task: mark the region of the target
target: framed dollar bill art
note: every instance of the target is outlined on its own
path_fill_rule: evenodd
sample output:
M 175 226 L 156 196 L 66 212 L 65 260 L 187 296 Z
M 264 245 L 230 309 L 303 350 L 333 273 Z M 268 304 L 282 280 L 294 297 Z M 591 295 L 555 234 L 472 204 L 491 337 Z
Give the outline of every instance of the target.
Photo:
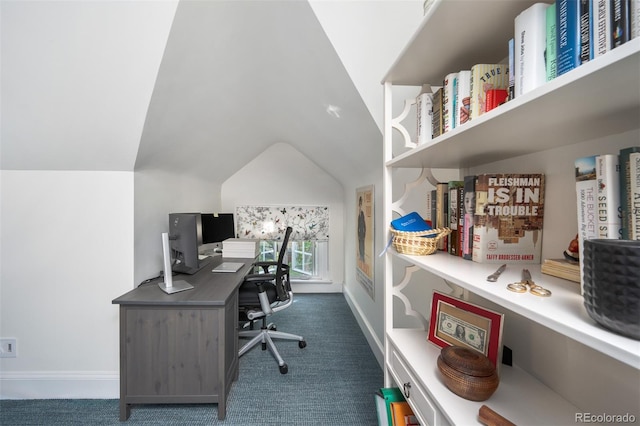
M 441 293 L 434 290 L 432 301 L 428 340 L 441 348 L 452 345 L 466 347 L 479 351 L 488 357 L 496 367 L 499 368 L 502 345 L 502 335 L 504 315 Z

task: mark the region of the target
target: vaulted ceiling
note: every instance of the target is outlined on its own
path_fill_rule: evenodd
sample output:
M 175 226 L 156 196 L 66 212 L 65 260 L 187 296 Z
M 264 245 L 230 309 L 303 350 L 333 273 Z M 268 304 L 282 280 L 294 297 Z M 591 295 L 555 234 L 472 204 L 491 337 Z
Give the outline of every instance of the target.
M 2 0 L 2 140 L 0 160 L 3 169 L 32 170 L 133 170 L 158 169 L 222 182 L 275 142 L 289 143 L 341 182 L 381 166 L 381 132 L 364 100 L 308 1 L 201 1 L 103 2 L 57 1 L 27 2 Z M 392 63 L 382 54 L 385 61 L 377 77 Z M 378 79 L 375 89 L 381 91 Z

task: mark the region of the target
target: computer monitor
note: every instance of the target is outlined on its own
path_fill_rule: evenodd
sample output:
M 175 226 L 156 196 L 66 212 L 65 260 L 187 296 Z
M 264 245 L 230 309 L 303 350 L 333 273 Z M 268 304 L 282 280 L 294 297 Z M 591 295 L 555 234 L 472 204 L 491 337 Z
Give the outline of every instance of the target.
M 169 213 L 169 239 L 171 251 L 172 263 L 172 270 L 179 273 L 194 274 L 202 268 L 207 262 L 199 259 L 199 248 L 202 244 L 202 225 L 200 213 Z
M 202 233 L 202 241 L 205 249 L 220 249 L 223 241 L 229 238 L 234 238 L 235 234 L 234 217 L 232 213 L 201 213 Z

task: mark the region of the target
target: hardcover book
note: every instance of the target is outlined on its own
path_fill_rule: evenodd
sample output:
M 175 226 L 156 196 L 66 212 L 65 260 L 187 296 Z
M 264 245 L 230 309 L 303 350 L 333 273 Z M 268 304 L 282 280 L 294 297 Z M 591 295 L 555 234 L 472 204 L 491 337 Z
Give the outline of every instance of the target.
M 556 15 L 556 3 L 552 3 L 546 10 L 546 55 L 545 59 L 546 71 L 546 78 L 548 82 L 557 76 L 557 38 Z
M 441 228 L 448 227 L 448 183 L 438 183 L 436 186 L 436 227 Z M 449 236 L 447 236 L 438 240 L 438 250 L 448 251 Z
M 593 5 L 592 10 L 594 15 L 592 20 L 593 26 L 592 30 L 593 38 L 593 48 L 594 58 L 602 55 L 611 50 L 611 41 L 612 37 L 611 26 L 610 0 L 592 0 Z
M 459 221 L 461 210 L 460 195 L 462 194 L 464 182 L 462 181 L 448 181 L 449 201 L 449 227 L 451 231 L 449 238 L 450 243 L 448 248 L 449 254 L 459 256 L 461 248 L 460 242 L 461 232 L 461 228 L 459 228 Z
M 502 89 L 508 91 L 509 85 L 509 71 L 507 65 L 503 64 L 475 64 L 471 70 L 471 92 L 470 115 L 471 120 L 480 116 L 486 112 L 486 94 L 488 90 L 495 89 Z
M 596 155 L 576 159 L 574 164 L 575 168 L 577 211 L 577 220 L 579 251 L 579 258 L 583 259 L 584 241 L 588 239 L 598 238 L 596 205 L 597 201 Z
M 629 191 L 631 195 L 630 219 L 629 232 L 629 239 L 634 240 L 640 240 L 640 152 L 634 152 L 629 155 L 630 181 Z
M 416 100 L 416 110 L 417 118 L 416 122 L 417 126 L 417 144 L 423 144 L 432 139 L 433 131 L 432 125 L 433 101 L 433 94 L 430 85 L 423 85 L 422 89 Z
M 613 239 L 621 238 L 620 188 L 618 154 L 604 154 L 596 157 L 597 204 L 597 214 L 598 238 Z
M 630 12 L 629 7 L 631 2 L 628 0 L 611 0 L 612 41 L 612 49 L 621 45 L 630 40 Z
M 474 219 L 472 260 L 481 263 L 541 263 L 541 241 L 544 213 L 544 174 L 484 174 L 477 176 L 475 185 L 476 203 Z
M 455 117 L 456 115 L 456 101 L 457 83 L 458 73 L 450 73 L 445 78 L 443 84 L 443 99 L 442 103 L 443 129 L 443 133 L 446 133 L 456 127 Z
M 631 186 L 631 172 L 630 155 L 635 152 L 640 152 L 640 146 L 634 146 L 619 150 L 619 162 L 620 170 L 619 174 L 620 180 L 620 193 L 621 213 L 622 217 L 621 224 L 621 233 L 622 239 L 631 239 L 631 234 L 632 212 L 633 202 Z
M 433 135 L 433 139 L 439 136 L 443 133 L 442 110 L 443 92 L 443 88 L 438 88 L 434 94 L 433 99 L 432 127 Z
M 464 212 L 462 234 L 462 257 L 468 260 L 472 260 L 473 242 L 473 230 L 475 206 L 476 203 L 475 198 L 475 185 L 476 177 L 472 175 L 470 176 L 465 176 L 464 181 Z
M 549 5 L 545 3 L 536 3 L 518 14 L 514 20 L 515 30 L 515 38 L 517 43 L 515 49 L 515 98 L 544 84 L 547 80 L 546 63 L 545 59 L 546 39 L 546 16 Z
M 580 64 L 580 5 L 578 0 L 557 0 L 556 4 L 556 8 L 557 29 L 558 33 L 557 38 L 558 45 L 557 50 L 557 75 L 559 76 L 579 66 Z
M 630 17 L 631 33 L 630 38 L 633 39 L 640 36 L 640 1 L 636 0 L 632 0 L 630 7 Z
M 581 64 L 589 61 L 593 56 L 591 44 L 592 36 L 592 0 L 580 0 L 580 58 Z
M 550 275 L 569 280 L 575 282 L 580 283 L 580 265 L 578 262 L 570 261 L 566 259 L 545 259 L 541 267 L 541 272 L 544 274 Z
M 458 73 L 456 97 L 456 113 L 455 122 L 457 127 L 465 123 L 469 120 L 470 101 L 471 79 L 471 70 L 462 70 Z

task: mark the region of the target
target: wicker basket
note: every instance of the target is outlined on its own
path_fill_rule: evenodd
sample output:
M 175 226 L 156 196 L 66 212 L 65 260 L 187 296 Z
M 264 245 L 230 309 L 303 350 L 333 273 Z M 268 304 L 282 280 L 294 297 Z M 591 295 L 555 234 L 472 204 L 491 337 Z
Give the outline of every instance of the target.
M 437 250 L 437 244 L 439 240 L 451 233 L 450 228 L 438 228 L 424 231 L 412 232 L 399 231 L 391 227 L 390 230 L 393 235 L 393 245 L 398 253 L 412 255 L 429 255 L 433 253 Z M 430 238 L 424 238 L 427 236 L 433 236 Z
M 499 377 L 491 361 L 484 355 L 476 351 L 466 348 L 454 346 L 450 346 L 442 349 L 441 354 L 437 360 L 437 366 L 442 376 L 445 385 L 454 393 L 463 398 L 474 401 L 483 401 L 489 398 L 495 391 L 499 384 Z

